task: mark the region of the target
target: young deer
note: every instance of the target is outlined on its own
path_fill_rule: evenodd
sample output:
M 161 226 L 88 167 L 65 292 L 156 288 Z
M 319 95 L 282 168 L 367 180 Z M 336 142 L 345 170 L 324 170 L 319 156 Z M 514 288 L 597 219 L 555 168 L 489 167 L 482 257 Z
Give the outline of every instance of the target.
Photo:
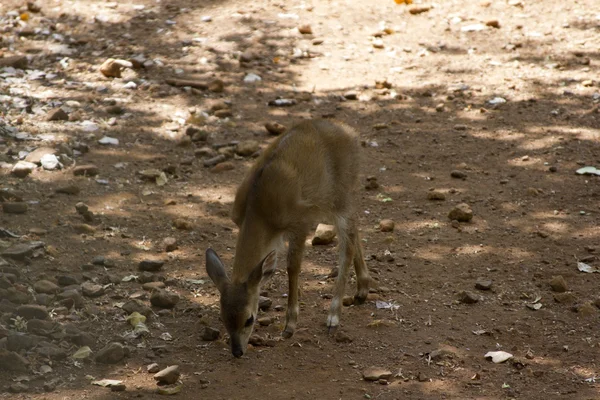
M 289 242 L 287 254 L 287 268 L 289 288 L 285 328 L 282 335 L 287 338 L 292 336 L 296 328 L 298 312 L 298 281 L 306 238 L 316 223 L 325 219 L 335 223 L 339 240 L 339 272 L 327 321 L 329 332 L 333 333 L 338 326 L 349 265 L 353 261 L 357 279 L 356 304 L 366 300 L 370 280 L 359 238 L 352 193 L 358 179 L 360 146 L 357 135 L 350 127 L 322 120 L 301 122 L 272 143 L 264 152 L 253 166 L 237 191 L 231 216 L 239 229 L 231 279 L 227 276 L 224 266 L 217 254 L 211 248 L 206 251 L 206 270 L 220 292 L 221 314 L 223 322 L 230 336 L 233 356 L 240 357 L 245 351 L 257 316 L 260 287 L 274 272 L 276 265 L 276 251 L 285 240 Z

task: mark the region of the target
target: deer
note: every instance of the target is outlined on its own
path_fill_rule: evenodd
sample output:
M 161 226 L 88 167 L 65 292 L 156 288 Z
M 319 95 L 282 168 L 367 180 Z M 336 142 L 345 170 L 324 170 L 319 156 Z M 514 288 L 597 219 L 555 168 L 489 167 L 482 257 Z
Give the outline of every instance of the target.
M 338 274 L 326 323 L 329 334 L 334 334 L 338 328 L 349 267 L 353 263 L 356 275 L 357 287 L 353 304 L 363 304 L 368 296 L 370 279 L 359 236 L 353 193 L 358 182 L 360 146 L 357 132 L 345 124 L 326 120 L 308 120 L 299 123 L 273 141 L 261 154 L 238 187 L 230 216 L 239 229 L 233 262 L 232 275 L 228 276 L 223 263 L 212 247 L 206 250 L 206 271 L 220 294 L 220 307 L 221 319 L 229 335 L 232 355 L 238 359 L 245 353 L 257 317 L 260 288 L 275 272 L 278 255 L 287 243 L 288 298 L 283 338 L 291 338 L 296 329 L 298 315 L 299 277 L 307 237 L 317 223 L 326 220 L 334 223 L 338 238 L 339 258 Z

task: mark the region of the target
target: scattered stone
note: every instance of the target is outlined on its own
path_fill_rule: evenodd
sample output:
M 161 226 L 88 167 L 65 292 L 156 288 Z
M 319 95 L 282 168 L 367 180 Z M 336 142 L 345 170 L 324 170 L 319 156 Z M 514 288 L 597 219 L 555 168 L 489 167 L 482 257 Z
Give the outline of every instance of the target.
M 323 224 L 319 224 L 316 229 L 315 234 L 312 240 L 312 245 L 327 245 L 332 243 L 336 235 L 335 227 L 332 225 Z
M 302 25 L 298 27 L 298 31 L 302 34 L 304 35 L 308 35 L 313 33 L 312 29 L 310 25 L 306 24 L 307 25 Z
M 132 299 L 125 303 L 122 307 L 123 310 L 129 314 L 136 312 L 149 318 L 152 314 L 152 309 L 140 300 Z
M 26 56 L 13 56 L 9 57 L 6 57 L 0 58 L 0 68 L 7 67 L 11 67 L 17 69 L 24 69 L 26 68 L 28 64 L 28 60 Z
M 193 224 L 189 221 L 185 219 L 181 218 L 178 218 L 173 221 L 173 226 L 177 229 L 190 231 L 193 230 Z
M 208 327 L 204 327 L 204 328 L 201 335 L 201 339 L 204 341 L 213 341 L 217 340 L 220 336 L 220 331 L 217 329 L 210 327 L 206 326 Z
M 261 296 L 259 298 L 259 309 L 262 311 L 267 311 L 272 305 L 272 301 L 269 297 Z
M 473 216 L 473 212 L 471 208 L 465 203 L 461 203 L 454 208 L 449 212 L 448 217 L 451 220 L 456 220 L 460 222 L 468 222 L 472 220 Z
M 577 312 L 584 317 L 589 317 L 594 316 L 596 315 L 598 311 L 596 307 L 590 302 L 587 302 L 577 307 Z
M 559 293 L 563 293 L 567 291 L 568 289 L 566 281 L 562 275 L 557 275 L 559 276 L 555 276 L 550 280 L 549 284 L 552 290 L 555 292 Z
M 160 369 L 159 365 L 157 363 L 154 363 L 147 365 L 146 369 L 148 373 L 157 373 Z
M 67 121 L 69 120 L 69 116 L 62 108 L 58 107 L 48 112 L 46 117 L 47 121 Z
M 98 175 L 99 171 L 98 167 L 92 164 L 88 164 L 86 165 L 82 165 L 76 166 L 73 170 L 73 174 L 76 176 L 94 176 Z
M 111 392 L 121 392 L 126 390 L 126 385 L 122 383 L 118 384 L 110 385 L 110 388 Z
M 25 158 L 25 161 L 39 165 L 41 164 L 42 157 L 48 155 L 56 155 L 56 150 L 52 148 L 48 147 L 38 147 L 27 155 Z
M 47 280 L 40 280 L 34 283 L 34 290 L 37 292 L 35 293 L 53 294 L 57 293 L 60 289 L 59 286 L 52 282 Z
M 453 178 L 465 180 L 467 178 L 467 174 L 465 172 L 457 170 L 453 170 L 450 175 Z
M 28 208 L 28 207 L 27 203 L 21 202 L 6 202 L 2 203 L 3 212 L 9 214 L 22 214 L 27 212 Z
M 164 369 L 160 371 L 154 375 L 154 379 L 160 384 L 172 384 L 176 383 L 180 376 L 179 365 L 174 365 Z
M 148 291 L 152 291 L 156 289 L 164 289 L 166 286 L 164 282 L 160 281 L 156 281 L 152 282 L 149 282 L 145 283 L 142 285 L 142 289 Z
M 48 155 L 44 155 L 41 159 L 41 165 L 44 170 L 48 170 L 50 171 L 54 170 L 59 169 L 63 166 L 62 165 L 56 155 L 50 154 L 46 154 Z
M 101 296 L 105 293 L 105 290 L 103 286 L 89 281 L 82 284 L 81 285 L 81 289 L 82 293 L 84 296 L 93 298 Z
M 177 239 L 172 237 L 166 237 L 162 242 L 162 246 L 165 250 L 165 252 L 171 252 L 175 251 L 178 247 Z
M 101 349 L 97 353 L 95 358 L 96 362 L 106 364 L 115 364 L 122 360 L 126 357 L 128 352 L 126 348 L 120 343 L 116 342 L 111 342 Z
M 354 298 L 355 297 L 346 295 L 346 296 L 343 297 L 342 302 L 343 306 L 348 307 L 354 304 Z
M 72 224 L 72 227 L 74 231 L 78 234 L 86 234 L 91 235 L 95 233 L 96 232 L 96 228 L 88 224 L 80 223 L 82 224 Z
M 99 70 L 105 77 L 120 78 L 121 76 L 121 70 L 124 68 L 133 68 L 133 64 L 129 61 L 109 58 L 100 66 Z
M 226 161 L 227 157 L 224 154 L 220 154 L 208 159 L 207 159 L 203 161 L 203 164 L 206 168 L 214 166 L 222 162 Z
M 26 305 L 22 305 L 18 307 L 16 311 L 17 315 L 27 320 L 38 319 L 45 320 L 49 318 L 49 314 L 45 306 L 37 305 L 32 305 L 28 304 Z
M 225 85 L 223 81 L 219 79 L 216 79 L 211 82 L 210 82 L 208 86 L 208 90 L 214 93 L 221 93 L 224 91 Z
M 23 261 L 27 258 L 32 256 L 35 250 L 42 248 L 46 245 L 43 242 L 37 241 L 35 242 L 23 243 L 14 245 L 5 250 L 1 254 L 2 256 L 19 261 Z
M 446 194 L 440 191 L 434 191 L 436 190 L 428 192 L 427 197 L 428 200 L 437 201 L 444 201 L 446 198 Z
M 29 387 L 26 385 L 20 382 L 19 382 L 12 384 L 8 387 L 8 391 L 12 393 L 24 393 L 29 391 Z
M 388 379 L 392 377 L 392 372 L 384 368 L 378 367 L 369 367 L 363 371 L 363 379 L 367 381 L 377 381 L 381 379 Z
M 69 275 L 58 275 L 56 277 L 58 285 L 63 287 L 68 286 L 75 285 L 79 285 L 79 283 L 78 279 L 73 276 Z
M 65 350 L 54 344 L 46 342 L 42 342 L 35 350 L 36 353 L 46 358 L 53 360 L 62 360 L 67 358 L 67 353 Z
M 475 288 L 481 290 L 486 291 L 491 289 L 492 285 L 492 281 L 490 280 L 482 279 L 478 279 L 475 284 Z
M 338 343 L 352 343 L 353 341 L 353 339 L 344 332 L 340 331 L 337 331 L 334 337 L 335 341 Z
M 33 170 L 38 166 L 35 164 L 30 162 L 24 161 L 18 161 L 13 167 L 11 171 L 11 174 L 19 178 L 24 178 L 26 177 L 33 172 Z
M 210 169 L 210 172 L 215 173 L 219 173 L 232 170 L 235 169 L 235 165 L 232 162 L 228 161 L 227 161 L 219 163 Z
M 500 28 L 500 24 L 498 20 L 489 20 L 487 21 L 486 21 L 485 25 L 490 27 L 497 28 L 497 29 Z
M 267 132 L 271 135 L 278 136 L 282 134 L 287 130 L 286 126 L 283 125 L 276 122 L 268 122 L 264 125 Z
M 569 292 L 563 292 L 561 293 L 555 293 L 553 296 L 555 301 L 562 304 L 571 304 L 575 302 L 576 301 L 576 297 L 573 293 Z
M 389 219 L 384 219 L 380 221 L 379 226 L 381 232 L 393 232 L 395 227 L 395 223 L 393 220 Z
M 179 296 L 175 293 L 167 291 L 168 290 L 159 289 L 152 292 L 150 300 L 151 304 L 156 307 L 170 309 L 175 307 L 179 300 Z
M 149 260 L 143 260 L 138 264 L 138 268 L 140 271 L 144 271 L 155 272 L 160 270 L 166 261 L 162 260 L 153 260 L 147 259 Z
M 259 150 L 259 143 L 255 140 L 245 140 L 237 144 L 236 149 L 236 154 L 240 155 L 241 156 L 249 156 L 255 153 Z
M 346 100 L 358 100 L 358 92 L 356 91 L 351 90 L 344 93 L 343 96 Z
M 29 371 L 29 361 L 17 353 L 0 348 L 0 370 L 8 371 L 13 372 L 19 372 L 23 373 Z
M 375 190 L 379 188 L 380 186 L 378 182 L 377 183 L 377 178 L 373 176 L 370 176 L 366 178 L 367 184 L 366 182 L 365 189 L 368 190 Z
M 265 316 L 265 317 L 258 318 L 256 322 L 261 326 L 268 326 L 272 324 L 273 322 L 273 318 L 269 316 Z
M 80 193 L 80 189 L 78 186 L 71 184 L 72 185 L 63 186 L 56 189 L 55 190 L 56 193 L 72 195 L 76 195 Z
M 473 293 L 468 291 L 463 291 L 458 294 L 458 298 L 461 303 L 468 304 L 474 304 L 478 302 L 479 301 L 479 297 Z

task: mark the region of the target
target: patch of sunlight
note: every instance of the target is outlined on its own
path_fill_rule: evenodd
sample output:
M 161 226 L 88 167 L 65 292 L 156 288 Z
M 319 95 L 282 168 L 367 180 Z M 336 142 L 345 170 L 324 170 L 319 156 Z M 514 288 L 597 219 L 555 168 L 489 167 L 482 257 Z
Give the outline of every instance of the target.
M 542 224 L 542 228 L 543 226 L 545 230 L 551 231 L 549 232 L 565 233 L 569 231 L 570 225 L 566 224 L 567 223 L 555 222 L 549 222 L 547 223 Z
M 528 158 L 524 160 L 523 157 L 519 157 L 507 161 L 508 164 L 512 166 L 519 167 L 530 167 L 536 165 L 543 165 L 544 161 L 540 158 L 532 157 L 528 157 Z
M 561 213 L 556 213 L 556 214 L 552 211 L 548 211 L 544 212 L 533 212 L 529 214 L 529 215 L 535 219 L 566 219 L 569 217 L 565 214 Z
M 546 137 L 541 139 L 530 140 L 523 142 L 519 147 L 526 150 L 539 150 L 551 147 L 560 142 L 557 137 Z
M 509 142 L 513 141 L 517 141 L 521 140 L 525 138 L 525 134 L 511 131 L 499 130 L 494 131 L 483 131 L 471 132 L 471 135 L 476 138 L 482 139 L 504 141 Z
M 427 246 L 418 248 L 415 252 L 415 256 L 422 259 L 430 261 L 440 261 L 446 259 L 453 254 L 452 247 L 448 246 L 436 245 Z

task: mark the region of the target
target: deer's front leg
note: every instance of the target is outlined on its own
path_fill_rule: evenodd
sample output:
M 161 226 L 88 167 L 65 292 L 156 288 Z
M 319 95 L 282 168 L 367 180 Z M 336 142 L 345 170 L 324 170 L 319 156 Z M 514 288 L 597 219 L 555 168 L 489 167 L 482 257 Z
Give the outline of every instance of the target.
M 290 338 L 294 333 L 296 329 L 299 310 L 298 301 L 298 282 L 304 250 L 305 236 L 300 235 L 290 238 L 287 259 L 288 289 L 288 304 L 286 316 L 286 323 L 285 328 L 281 335 L 285 338 Z
M 339 271 L 330 308 L 329 314 L 327 320 L 327 326 L 330 334 L 334 334 L 339 325 L 342 307 L 342 303 L 345 289 L 349 266 L 353 259 L 354 253 L 354 242 L 353 235 L 348 235 L 342 231 L 339 235 Z

